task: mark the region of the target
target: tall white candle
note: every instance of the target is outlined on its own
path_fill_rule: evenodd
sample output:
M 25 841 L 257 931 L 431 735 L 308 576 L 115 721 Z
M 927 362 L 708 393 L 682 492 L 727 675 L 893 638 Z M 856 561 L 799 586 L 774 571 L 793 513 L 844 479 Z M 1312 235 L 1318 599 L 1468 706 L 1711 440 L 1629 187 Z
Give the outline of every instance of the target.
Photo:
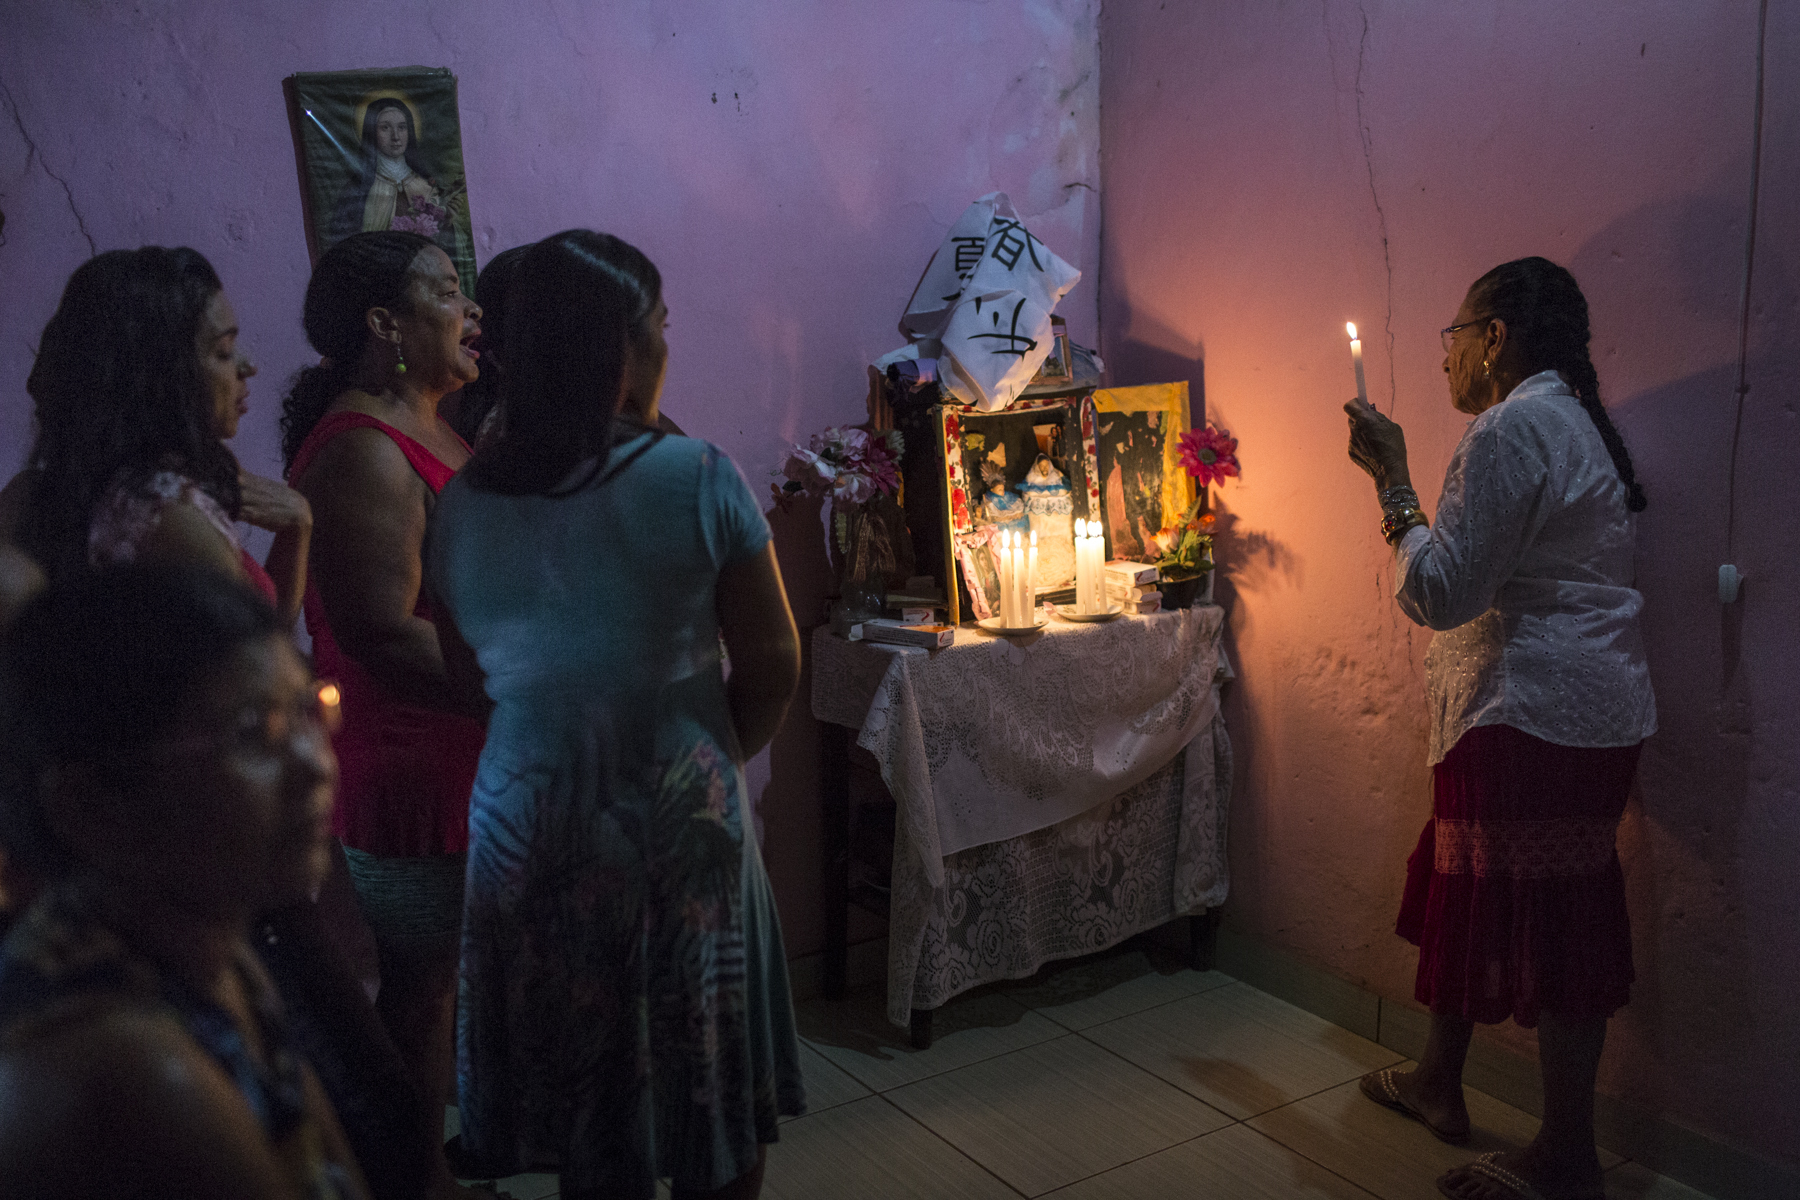
M 1084 616 L 1092 612 L 1093 573 L 1091 536 L 1089 523 L 1084 521 L 1079 544 L 1078 557 L 1081 575 L 1079 593 L 1079 610 Z
M 1103 543 L 1099 535 L 1098 521 L 1090 521 L 1087 542 L 1089 568 L 1088 605 L 1087 611 L 1090 615 L 1099 612 L 1102 605 L 1104 588 Z
M 1000 618 L 1003 627 L 1013 627 L 1014 588 L 1013 579 L 1013 567 L 1010 543 L 1010 534 L 1004 531 L 1000 534 L 998 559 L 1000 566 Z
M 1094 613 L 1103 612 L 1106 606 L 1104 575 L 1104 539 L 1096 521 L 1090 532 L 1090 602 Z
M 1024 628 L 1033 624 L 1027 598 L 1029 594 L 1030 584 L 1027 568 L 1027 559 L 1023 533 L 1016 533 L 1014 550 L 1015 560 L 1015 607 L 1016 627 Z
M 1347 329 L 1350 339 L 1350 345 L 1358 397 L 1364 404 L 1368 402 L 1362 347 L 1355 324 L 1347 322 Z
M 1038 566 L 1038 538 L 1035 530 L 1030 533 L 1030 541 L 1025 580 L 1026 612 L 1027 624 L 1036 624 L 1036 581 Z
M 1077 577 L 1077 612 L 1082 615 L 1091 615 L 1093 611 L 1093 595 L 1095 588 L 1092 529 L 1094 522 L 1082 519 L 1078 524 L 1076 543 Z
M 1085 519 L 1077 518 L 1074 523 L 1075 529 L 1074 537 L 1076 581 L 1075 611 L 1079 614 L 1086 612 L 1088 577 L 1088 571 L 1086 555 L 1086 535 L 1087 523 Z

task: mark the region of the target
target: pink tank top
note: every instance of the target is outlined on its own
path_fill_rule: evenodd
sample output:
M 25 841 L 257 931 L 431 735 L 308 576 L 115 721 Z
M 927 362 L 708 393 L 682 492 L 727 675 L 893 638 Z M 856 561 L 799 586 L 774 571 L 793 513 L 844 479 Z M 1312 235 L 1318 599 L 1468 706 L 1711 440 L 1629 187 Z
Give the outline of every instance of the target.
M 341 690 L 342 728 L 333 740 L 340 767 L 339 792 L 332 829 L 345 845 L 371 854 L 392 857 L 418 857 L 466 852 L 468 845 L 468 805 L 485 733 L 484 724 L 469 717 L 423 707 L 397 697 L 340 648 L 332 632 L 314 583 L 309 580 L 303 606 L 319 678 L 336 680 Z M 289 471 L 289 479 L 299 478 L 326 442 L 349 429 L 373 428 L 390 438 L 435 495 L 456 472 L 419 442 L 371 415 L 341 411 L 324 417 L 303 442 Z M 420 594 L 413 615 L 429 621 L 433 615 L 425 595 Z

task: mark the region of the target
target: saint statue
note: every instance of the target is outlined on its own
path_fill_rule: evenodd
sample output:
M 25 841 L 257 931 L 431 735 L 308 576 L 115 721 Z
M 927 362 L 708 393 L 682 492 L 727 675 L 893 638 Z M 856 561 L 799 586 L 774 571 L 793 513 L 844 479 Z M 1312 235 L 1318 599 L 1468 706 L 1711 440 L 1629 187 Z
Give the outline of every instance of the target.
M 1066 478 L 1047 454 L 1040 453 L 1019 488 L 1031 532 L 1036 534 L 1038 549 L 1037 572 L 1032 584 L 1039 589 L 1053 590 L 1067 585 L 1074 577 L 1074 542 L 1072 493 Z

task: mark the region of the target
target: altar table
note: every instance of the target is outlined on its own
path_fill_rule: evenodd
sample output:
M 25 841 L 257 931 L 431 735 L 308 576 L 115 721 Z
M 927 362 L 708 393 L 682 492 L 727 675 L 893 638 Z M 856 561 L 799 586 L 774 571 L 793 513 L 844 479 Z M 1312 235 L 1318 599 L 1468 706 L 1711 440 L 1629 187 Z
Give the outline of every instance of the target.
M 1219 710 L 1219 686 L 1231 674 L 1220 647 L 1224 611 L 1211 605 L 1093 624 L 1051 623 L 1024 639 L 995 638 L 959 627 L 954 645 L 937 651 L 844 640 L 822 626 L 812 634 L 812 709 L 823 728 L 827 858 L 826 992 L 840 994 L 844 981 L 848 855 L 847 757 L 850 739 L 872 754 L 897 805 L 890 902 L 887 1011 L 903 1027 L 978 983 L 1031 975 L 1045 962 L 1094 952 L 1181 915 L 1207 911 L 1223 902 L 1229 887 L 1224 838 L 1231 781 L 1230 745 Z

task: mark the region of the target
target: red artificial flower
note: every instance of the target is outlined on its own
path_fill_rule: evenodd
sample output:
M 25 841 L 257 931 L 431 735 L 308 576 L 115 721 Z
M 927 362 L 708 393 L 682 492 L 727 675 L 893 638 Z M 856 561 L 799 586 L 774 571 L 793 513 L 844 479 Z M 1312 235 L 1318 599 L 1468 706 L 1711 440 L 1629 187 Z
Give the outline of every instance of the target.
M 1209 426 L 1182 434 L 1178 444 L 1178 454 L 1181 464 L 1203 487 L 1239 475 L 1239 464 L 1236 457 L 1237 441 L 1226 432 Z

